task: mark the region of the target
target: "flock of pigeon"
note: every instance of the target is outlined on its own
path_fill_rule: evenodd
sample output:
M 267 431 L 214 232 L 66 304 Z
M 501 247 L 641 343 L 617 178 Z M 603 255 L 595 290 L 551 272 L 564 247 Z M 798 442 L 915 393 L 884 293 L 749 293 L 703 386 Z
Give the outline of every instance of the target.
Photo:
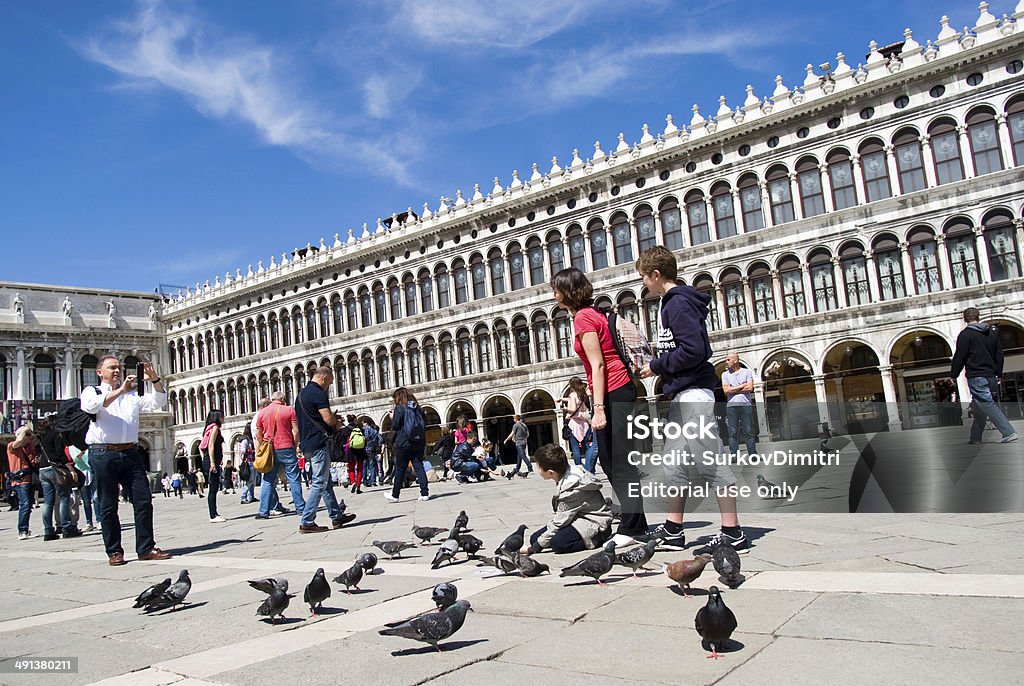
M 524 545 L 526 525 L 521 525 L 498 546 L 491 557 L 477 557 L 484 542 L 470 533 L 468 515 L 462 510 L 451 528 L 413 526 L 413 536 L 425 545 L 441 534 L 448 534 L 438 548 L 431 563 L 431 569 L 437 569 L 444 563 L 452 564 L 459 552 L 507 574 L 535 577 L 550 571 L 549 566 L 520 553 Z M 449 638 L 461 628 L 471 607 L 467 600 L 458 600 L 458 591 L 453 583 L 440 583 L 433 589 L 432 598 L 437 610 L 388 624 L 379 633 L 386 636 L 396 636 L 428 643 L 440 652 L 440 642 Z M 732 546 L 724 543 L 715 547 L 711 553 L 663 565 L 663 572 L 677 583 L 683 596 L 689 599 L 691 586 L 702 574 L 710 561 L 722 581 L 732 590 L 743 582 L 739 555 Z M 599 551 L 561 570 L 560 577 L 582 576 L 591 578 L 602 587 L 608 585 L 600 579 L 618 565 L 630 569 L 634 578 L 639 570 L 652 571 L 645 566 L 654 557 L 657 541 L 652 541 L 617 553 L 615 542 L 610 541 Z M 711 658 L 721 657 L 718 651 L 737 627 L 736 615 L 724 604 L 718 586 L 709 586 L 707 604 L 700 608 L 695 617 L 695 626 L 704 646 L 710 646 Z M 181 570 L 175 583 L 168 578 L 144 591 L 137 597 L 134 607 L 150 612 L 175 609 L 183 604 L 192 586 L 188 570 Z M 296 595 L 289 593 L 289 581 L 278 576 L 249 580 L 249 586 L 267 595 L 256 611 L 257 616 L 268 617 L 275 625 Z M 357 589 L 365 574 L 372 574 L 378 563 L 377 555 L 370 552 L 359 555 L 353 565 L 332 580 L 350 593 Z M 304 590 L 303 599 L 314 618 L 333 591 L 323 568 L 318 568 Z M 401 558 L 402 551 L 416 547 L 415 543 L 395 540 L 375 541 L 371 544 L 392 559 Z

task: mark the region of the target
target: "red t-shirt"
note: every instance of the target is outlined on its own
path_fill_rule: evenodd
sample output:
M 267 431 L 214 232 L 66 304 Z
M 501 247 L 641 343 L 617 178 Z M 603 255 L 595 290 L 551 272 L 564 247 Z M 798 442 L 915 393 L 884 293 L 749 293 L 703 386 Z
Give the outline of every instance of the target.
M 606 373 L 606 392 L 610 392 L 630 383 L 630 378 L 627 370 L 615 350 L 606 316 L 594 308 L 586 308 L 577 312 L 574 317 L 574 327 L 575 331 L 574 350 L 583 362 L 589 386 L 593 389 L 591 364 L 587 358 L 581 342 L 581 337 L 584 333 L 591 332 L 597 333 L 604 358 Z
M 292 427 L 296 424 L 296 413 L 293 407 L 274 402 L 260 412 L 257 420 L 257 424 L 265 441 L 273 438 L 273 448 L 278 449 L 287 449 L 295 447 L 292 431 Z

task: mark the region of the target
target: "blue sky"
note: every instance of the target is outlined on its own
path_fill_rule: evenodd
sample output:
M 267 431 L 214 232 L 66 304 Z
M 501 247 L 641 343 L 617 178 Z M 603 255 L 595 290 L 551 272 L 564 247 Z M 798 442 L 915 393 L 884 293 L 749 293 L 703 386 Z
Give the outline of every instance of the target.
M 849 3 L 586 0 L 448 0 L 159 2 L 68 2 L 0 2 L 0 230 L 3 236 L 2 280 L 150 291 L 160 283 L 192 284 L 326 237 L 411 207 L 437 206 L 439 196 L 472 195 L 474 182 L 488 193 L 496 175 L 507 186 L 514 168 L 526 179 L 534 161 L 546 171 L 554 154 L 565 163 L 576 146 L 587 159 L 596 139 L 612 150 L 621 130 L 629 143 L 639 139 L 643 122 L 659 133 L 669 112 L 679 124 L 688 122 L 695 102 L 706 116 L 716 111 L 720 94 L 733 106 L 742 104 L 748 82 L 759 96 L 770 95 L 778 73 L 790 87 L 802 83 L 806 63 L 817 65 L 843 51 L 851 67 L 862 61 L 872 38 L 882 45 L 900 40 L 907 26 L 921 44 L 938 34 L 940 15 L 949 14 L 953 27 L 974 26 L 978 3 L 959 0 L 863 0 Z M 989 10 L 997 16 L 1014 11 L 1015 0 L 996 0 Z

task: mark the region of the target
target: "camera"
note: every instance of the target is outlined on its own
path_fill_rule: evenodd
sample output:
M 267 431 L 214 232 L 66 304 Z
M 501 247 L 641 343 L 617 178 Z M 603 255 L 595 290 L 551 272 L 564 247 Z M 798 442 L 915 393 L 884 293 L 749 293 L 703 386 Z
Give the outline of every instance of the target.
M 138 395 L 144 395 L 145 391 L 145 365 L 143 362 L 139 362 L 136 366 L 136 386 Z

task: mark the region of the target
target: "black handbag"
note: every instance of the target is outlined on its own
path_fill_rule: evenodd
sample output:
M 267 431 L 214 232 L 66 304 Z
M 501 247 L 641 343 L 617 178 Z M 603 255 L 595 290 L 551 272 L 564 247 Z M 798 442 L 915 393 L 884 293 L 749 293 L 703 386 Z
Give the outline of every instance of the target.
M 73 484 L 73 478 L 68 468 L 64 465 L 51 464 L 53 480 L 59 490 L 68 490 Z

